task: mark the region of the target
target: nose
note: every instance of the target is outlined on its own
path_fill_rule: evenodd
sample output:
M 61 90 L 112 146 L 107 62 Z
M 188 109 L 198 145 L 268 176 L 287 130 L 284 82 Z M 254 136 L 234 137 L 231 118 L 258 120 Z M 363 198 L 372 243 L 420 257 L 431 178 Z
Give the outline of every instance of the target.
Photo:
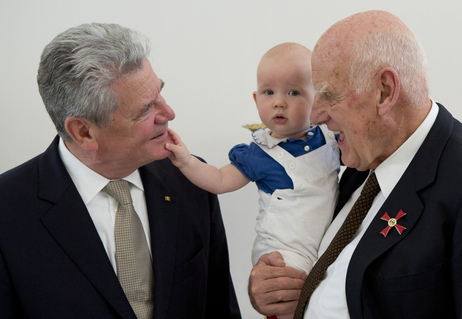
M 155 102 L 158 103 L 158 112 L 155 118 L 155 123 L 159 124 L 160 123 L 165 123 L 165 122 L 173 120 L 175 118 L 175 114 L 172 108 L 168 105 L 163 97 L 159 94 L 158 98 L 157 96 L 158 101 Z
M 323 106 L 323 105 L 320 100 L 319 102 L 319 97 L 317 93 L 313 103 L 310 118 L 310 120 L 313 125 L 319 125 L 327 123 L 330 119 L 330 117 L 327 111 Z
M 287 105 L 286 101 L 284 97 L 280 95 L 275 95 L 274 97 L 273 104 L 273 108 L 281 108 L 285 109 L 287 106 Z

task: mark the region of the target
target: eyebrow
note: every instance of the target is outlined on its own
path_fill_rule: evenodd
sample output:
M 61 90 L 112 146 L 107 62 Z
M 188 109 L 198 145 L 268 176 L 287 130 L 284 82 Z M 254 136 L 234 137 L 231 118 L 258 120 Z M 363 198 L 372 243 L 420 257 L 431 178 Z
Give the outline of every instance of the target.
M 316 92 L 324 95 L 325 93 L 329 93 L 328 86 L 329 85 L 325 84 L 319 89 L 315 89 Z

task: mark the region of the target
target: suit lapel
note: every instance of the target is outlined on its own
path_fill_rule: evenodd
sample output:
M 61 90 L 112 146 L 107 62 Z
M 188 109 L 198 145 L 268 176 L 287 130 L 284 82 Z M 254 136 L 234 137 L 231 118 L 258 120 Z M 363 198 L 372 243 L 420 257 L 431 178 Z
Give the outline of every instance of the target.
M 361 291 L 362 281 L 367 267 L 376 259 L 407 236 L 416 224 L 423 210 L 423 205 L 415 191 L 415 186 L 411 178 L 405 178 L 398 183 L 386 201 L 380 209 L 367 229 L 355 250 L 349 264 L 347 273 L 346 284 L 346 291 L 348 308 L 351 318 L 362 318 L 361 299 Z M 391 228 L 386 238 L 380 232 L 385 229 L 388 223 L 380 218 L 386 213 L 393 219 L 401 209 L 407 214 L 398 220 L 398 224 L 407 228 L 399 235 L 396 229 Z
M 419 191 L 434 181 L 440 156 L 452 131 L 452 117 L 443 106 L 439 105 L 439 114 L 432 128 L 407 169 L 389 196 L 374 218 L 354 252 L 349 265 L 346 282 L 346 292 L 349 311 L 352 318 L 362 318 L 361 299 L 361 286 L 366 269 L 372 262 L 406 237 L 416 225 L 423 211 L 424 207 L 418 195 Z M 397 222 L 406 228 L 400 236 L 394 228 L 389 230 L 389 234 L 386 238 L 380 232 L 389 224 L 380 218 L 386 213 L 393 219 L 401 209 L 407 214 Z
M 154 318 L 166 318 L 170 300 L 171 290 L 174 284 L 175 254 L 178 218 L 178 203 L 180 199 L 173 187 L 169 186 L 165 176 L 166 174 L 158 161 L 144 167 L 140 168 L 140 173 L 143 183 L 149 219 L 151 238 L 151 247 L 153 260 L 154 282 Z
M 42 217 L 42 222 L 49 232 L 67 254 L 95 287 L 123 318 L 134 318 L 134 314 L 127 300 L 119 283 L 91 218 L 58 154 L 58 138 L 54 142 L 43 155 L 40 161 L 40 182 L 39 197 L 55 204 Z

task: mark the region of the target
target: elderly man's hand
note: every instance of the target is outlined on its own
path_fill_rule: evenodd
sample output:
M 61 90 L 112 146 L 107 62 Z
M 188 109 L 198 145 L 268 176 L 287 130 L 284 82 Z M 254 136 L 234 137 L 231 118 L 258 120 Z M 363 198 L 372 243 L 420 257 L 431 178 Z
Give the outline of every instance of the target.
M 254 308 L 260 313 L 267 316 L 285 314 L 294 312 L 300 295 L 301 289 L 307 276 L 302 272 L 290 267 L 286 267 L 281 254 L 278 252 L 271 252 L 273 253 L 262 255 L 258 262 L 253 268 L 250 274 L 248 291 L 251 302 Z

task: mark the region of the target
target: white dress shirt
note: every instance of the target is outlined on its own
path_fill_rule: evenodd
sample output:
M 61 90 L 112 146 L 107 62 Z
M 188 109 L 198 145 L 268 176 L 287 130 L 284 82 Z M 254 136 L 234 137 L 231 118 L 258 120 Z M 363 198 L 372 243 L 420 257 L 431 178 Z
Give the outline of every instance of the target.
M 116 272 L 115 249 L 114 229 L 115 219 L 118 203 L 116 199 L 101 190 L 105 187 L 110 180 L 100 175 L 85 165 L 69 151 L 61 138 L 59 144 L 59 154 L 90 215 L 107 253 L 115 272 Z M 123 179 L 130 182 L 130 191 L 132 198 L 134 208 L 140 219 L 145 233 L 150 253 L 151 251 L 150 233 L 143 184 L 138 170 Z
M 313 293 L 309 301 L 305 314 L 305 319 L 345 319 L 350 318 L 348 311 L 345 288 L 346 276 L 350 260 L 357 245 L 380 208 L 388 197 L 410 163 L 428 134 L 437 116 L 439 109 L 437 104 L 432 100 L 432 106 L 430 111 L 425 120 L 411 136 L 389 157 L 384 161 L 375 169 L 375 173 L 380 186 L 381 190 L 375 199 L 368 213 L 360 226 L 351 243 L 346 246 L 335 261 L 327 270 L 323 279 Z M 319 257 L 323 254 L 335 235 L 338 231 L 359 195 L 365 183 L 365 181 L 352 195 L 331 224 L 324 236 L 319 249 Z

